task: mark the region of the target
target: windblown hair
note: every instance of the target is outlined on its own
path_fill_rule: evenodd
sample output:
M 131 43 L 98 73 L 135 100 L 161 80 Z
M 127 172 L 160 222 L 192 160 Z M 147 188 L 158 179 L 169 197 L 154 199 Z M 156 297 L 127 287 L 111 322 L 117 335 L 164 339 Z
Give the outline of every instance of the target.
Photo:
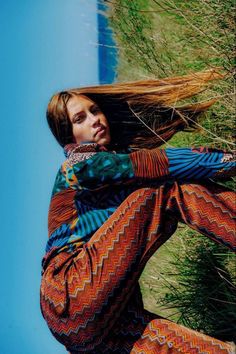
M 49 103 L 47 111 L 47 118 L 50 129 L 59 143 L 63 147 L 67 144 L 73 142 L 72 125 L 68 116 L 67 103 L 70 98 L 75 95 L 84 95 L 97 103 L 109 122 L 110 127 L 112 144 L 122 147 L 143 148 L 151 148 L 159 146 L 170 139 L 173 135 L 179 131 L 192 131 L 196 129 L 196 123 L 201 113 L 207 110 L 216 100 L 214 99 L 204 102 L 185 105 L 179 105 L 179 101 L 192 97 L 206 89 L 208 82 L 222 77 L 222 75 L 213 70 L 209 70 L 188 75 L 170 78 L 160 79 L 152 79 L 87 87 L 72 89 L 60 92 L 54 95 Z

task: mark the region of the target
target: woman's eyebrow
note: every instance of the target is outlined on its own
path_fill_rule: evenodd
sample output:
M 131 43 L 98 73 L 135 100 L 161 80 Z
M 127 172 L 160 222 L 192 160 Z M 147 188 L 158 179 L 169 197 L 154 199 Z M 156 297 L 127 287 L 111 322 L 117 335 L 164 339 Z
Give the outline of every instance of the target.
M 79 115 L 84 112 L 82 111 L 84 110 L 77 112 L 72 116 L 72 122 L 76 121 L 75 120 L 78 116 Z M 99 106 L 95 103 L 93 103 L 89 108 L 89 110 L 92 108 L 98 107 Z
M 93 103 L 90 107 L 90 109 L 96 107 L 97 107 L 99 106 L 95 103 Z

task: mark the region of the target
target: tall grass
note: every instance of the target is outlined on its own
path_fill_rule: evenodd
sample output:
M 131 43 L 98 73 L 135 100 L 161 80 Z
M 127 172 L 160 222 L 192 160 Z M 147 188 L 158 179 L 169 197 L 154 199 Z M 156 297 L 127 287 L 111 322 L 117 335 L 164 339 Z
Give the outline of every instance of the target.
M 191 141 L 193 145 L 208 144 L 218 148 L 223 147 L 229 150 L 235 149 L 233 132 L 235 120 L 234 79 L 235 75 L 234 62 L 235 45 L 234 36 L 234 1 L 221 2 L 217 0 L 193 0 L 184 2 L 177 0 L 111 0 L 106 2 L 110 5 L 108 13 L 109 20 L 115 34 L 115 38 L 119 51 L 118 80 L 122 81 L 147 78 L 148 77 L 162 77 L 192 72 L 208 68 L 221 67 L 226 75 L 225 79 L 218 82 L 210 89 L 200 96 L 200 100 L 212 97 L 219 97 L 219 103 L 214 106 L 203 122 L 201 134 L 187 136 L 187 144 Z M 174 140 L 177 144 L 181 141 L 185 142 L 186 135 Z
M 185 325 L 194 329 L 203 331 L 215 337 L 225 340 L 236 340 L 236 335 L 235 331 L 236 325 L 236 303 L 235 299 L 236 283 L 236 274 L 229 270 L 232 264 L 234 258 L 232 254 L 223 247 L 212 243 L 211 241 L 198 235 L 194 235 L 194 231 L 188 231 L 186 237 L 184 249 L 179 248 L 179 252 L 174 251 L 171 264 L 172 269 L 167 273 L 169 280 L 166 284 L 166 288 L 170 291 L 159 297 L 159 301 L 163 308 L 170 309 L 176 308 L 178 313 L 175 313 L 175 319 Z M 178 286 L 169 279 L 177 280 Z
M 162 77 L 183 74 L 209 68 L 221 67 L 226 74 L 225 79 L 214 84 L 211 88 L 200 95 L 199 99 L 207 99 L 211 97 L 219 97 L 219 102 L 213 106 L 202 122 L 198 132 L 194 134 L 179 133 L 171 140 L 171 144 L 177 146 L 195 146 L 204 145 L 231 150 L 235 149 L 234 141 L 235 111 L 234 91 L 235 83 L 234 57 L 235 51 L 235 14 L 235 2 L 231 0 L 222 1 L 214 0 L 192 0 L 188 1 L 174 0 L 107 0 L 108 7 L 107 14 L 119 52 L 118 81 L 124 81 L 154 77 Z M 145 306 L 149 310 L 157 313 L 193 328 L 225 340 L 235 340 L 233 329 L 236 322 L 235 308 L 236 304 L 235 293 L 236 284 L 235 273 L 235 264 L 236 258 L 224 248 L 182 226 L 177 232 L 149 261 L 140 280 Z M 233 188 L 232 181 L 227 184 Z

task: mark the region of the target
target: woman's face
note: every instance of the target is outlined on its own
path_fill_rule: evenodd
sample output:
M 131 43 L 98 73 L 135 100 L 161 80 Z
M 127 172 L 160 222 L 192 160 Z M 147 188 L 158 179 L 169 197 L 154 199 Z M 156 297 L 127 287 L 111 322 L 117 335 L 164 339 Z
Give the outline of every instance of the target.
M 105 116 L 101 111 L 97 104 L 86 96 L 82 95 L 74 95 L 68 100 L 67 107 L 69 118 L 72 124 L 72 129 L 75 142 L 79 144 L 85 142 L 91 142 L 96 143 L 100 145 L 106 145 L 110 143 L 111 139 L 109 126 L 107 120 Z

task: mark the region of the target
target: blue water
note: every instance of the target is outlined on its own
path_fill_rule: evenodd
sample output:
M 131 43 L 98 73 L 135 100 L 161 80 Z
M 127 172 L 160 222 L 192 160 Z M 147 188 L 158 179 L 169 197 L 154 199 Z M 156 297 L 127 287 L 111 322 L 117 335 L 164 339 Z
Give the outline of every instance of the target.
M 116 70 L 118 59 L 118 53 L 116 47 L 115 49 L 116 44 L 113 38 L 113 33 L 111 29 L 108 24 L 108 21 L 106 17 L 98 13 L 98 64 L 99 80 L 100 84 L 111 83 L 116 81 L 116 77 L 117 73 Z M 106 10 L 106 4 L 99 1 L 98 0 L 97 5 L 98 10 Z

